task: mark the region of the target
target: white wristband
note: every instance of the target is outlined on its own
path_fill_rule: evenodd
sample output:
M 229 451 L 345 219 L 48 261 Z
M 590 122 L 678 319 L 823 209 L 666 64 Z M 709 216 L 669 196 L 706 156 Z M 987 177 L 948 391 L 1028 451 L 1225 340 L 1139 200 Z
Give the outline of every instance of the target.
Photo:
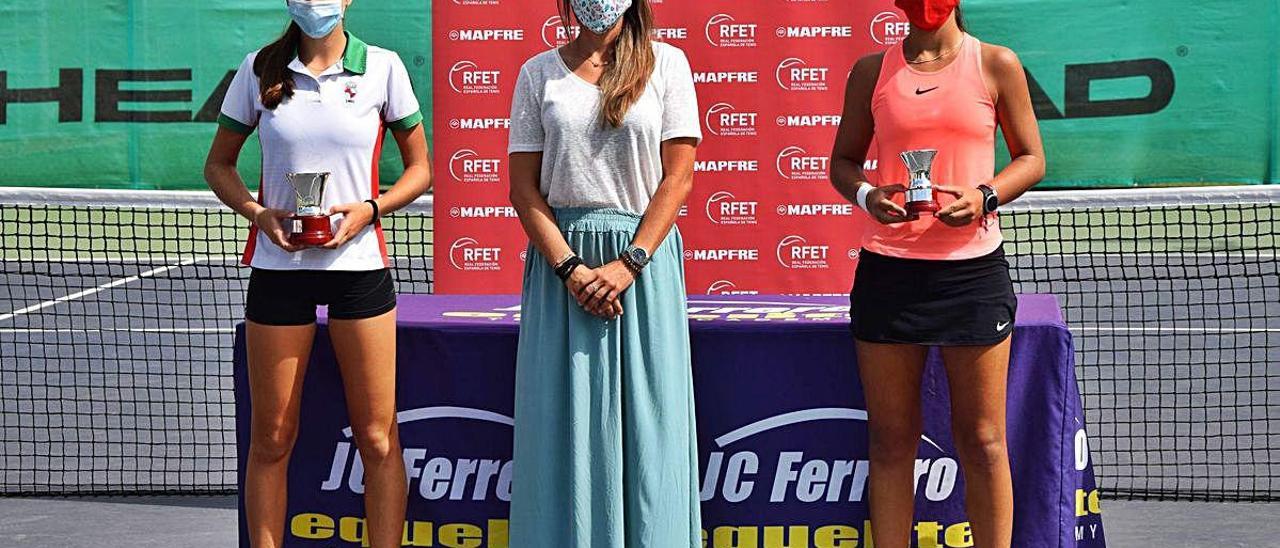
M 857 205 L 865 211 L 869 212 L 867 204 L 867 198 L 869 194 L 875 187 L 871 184 L 867 182 L 862 182 L 857 190 L 856 199 Z

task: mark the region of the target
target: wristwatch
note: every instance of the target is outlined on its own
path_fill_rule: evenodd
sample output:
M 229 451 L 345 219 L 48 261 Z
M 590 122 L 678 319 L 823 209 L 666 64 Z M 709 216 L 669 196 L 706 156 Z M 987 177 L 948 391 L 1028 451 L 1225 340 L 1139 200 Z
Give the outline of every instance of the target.
M 651 259 L 648 252 L 644 249 L 635 245 L 631 245 L 624 249 L 619 258 L 630 268 L 637 273 L 647 266 Z
M 985 215 L 996 211 L 1000 204 L 998 197 L 994 188 L 987 184 L 983 184 L 976 187 L 983 193 L 983 214 Z

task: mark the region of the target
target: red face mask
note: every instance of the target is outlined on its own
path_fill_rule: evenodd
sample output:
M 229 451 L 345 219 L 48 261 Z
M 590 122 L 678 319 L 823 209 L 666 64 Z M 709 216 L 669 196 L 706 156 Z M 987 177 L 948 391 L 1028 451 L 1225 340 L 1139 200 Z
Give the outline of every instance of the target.
M 926 31 L 936 31 L 947 21 L 951 14 L 959 4 L 961 0 L 895 0 L 895 5 L 904 11 L 911 25 Z

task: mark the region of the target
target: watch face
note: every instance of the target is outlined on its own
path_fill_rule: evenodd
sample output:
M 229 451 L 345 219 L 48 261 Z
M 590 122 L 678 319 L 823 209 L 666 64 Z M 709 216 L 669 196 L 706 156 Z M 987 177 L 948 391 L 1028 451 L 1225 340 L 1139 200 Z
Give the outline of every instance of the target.
M 629 254 L 633 261 L 640 265 L 644 265 L 648 260 L 647 253 L 645 250 L 638 248 L 634 248 L 629 250 Z

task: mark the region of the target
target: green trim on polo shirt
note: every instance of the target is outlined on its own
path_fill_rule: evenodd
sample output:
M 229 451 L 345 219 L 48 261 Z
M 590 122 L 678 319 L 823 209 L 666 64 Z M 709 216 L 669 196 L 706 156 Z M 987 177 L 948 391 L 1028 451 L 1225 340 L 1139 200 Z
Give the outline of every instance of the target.
M 399 120 L 386 124 L 388 128 L 397 131 L 402 131 L 410 129 L 423 122 L 424 117 L 420 110 Z
M 220 113 L 217 119 L 218 125 L 234 132 L 245 135 L 249 135 L 253 133 L 255 127 L 246 125 L 225 114 Z
M 344 70 L 356 74 L 365 74 L 367 66 L 367 61 L 368 47 L 366 43 L 350 33 L 343 31 L 347 39 L 347 43 L 342 57 Z

